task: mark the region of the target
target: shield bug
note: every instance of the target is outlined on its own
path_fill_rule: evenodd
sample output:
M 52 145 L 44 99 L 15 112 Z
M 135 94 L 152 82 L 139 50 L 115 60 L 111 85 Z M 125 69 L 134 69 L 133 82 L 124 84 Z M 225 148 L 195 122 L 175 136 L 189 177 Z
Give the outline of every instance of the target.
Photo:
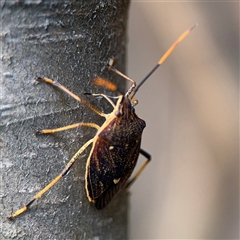
M 85 100 L 77 96 L 59 83 L 48 78 L 44 78 L 38 77 L 36 80 L 40 82 L 44 82 L 52 85 L 60 89 L 68 94 L 76 100 L 90 109 L 97 114 L 105 118 L 105 122 L 100 126 L 94 123 L 82 122 L 55 129 L 47 129 L 38 131 L 37 134 L 51 134 L 62 131 L 83 126 L 88 127 L 95 128 L 97 131 L 96 135 L 85 143 L 74 155 L 59 175 L 40 191 L 23 207 L 7 218 L 11 220 L 28 210 L 30 206 L 46 192 L 58 182 L 61 178 L 65 176 L 79 156 L 91 145 L 92 145 L 86 164 L 85 183 L 86 193 L 89 201 L 94 203 L 97 209 L 101 209 L 105 207 L 119 191 L 125 188 L 129 188 L 147 165 L 151 158 L 149 154 L 140 148 L 142 132 L 146 125 L 145 121 L 138 117 L 135 112 L 135 105 L 138 103 L 134 96 L 143 83 L 147 80 L 154 71 L 162 64 L 175 48 L 196 26 L 196 25 L 184 32 L 162 57 L 157 64 L 143 80 L 137 86 L 135 81 L 131 79 L 113 67 L 113 60 L 111 60 L 108 66 L 110 70 L 121 76 L 132 83 L 124 95 L 120 95 L 116 97 L 112 97 L 102 94 L 89 94 L 95 96 L 102 96 L 112 105 L 113 111 L 108 114 L 103 113 L 97 108 L 89 103 Z M 102 78 L 94 79 L 95 85 L 100 85 L 113 90 L 117 90 L 113 84 Z M 140 153 L 147 159 L 145 162 L 131 179 L 129 179 L 136 165 Z M 115 104 L 112 99 L 117 99 Z

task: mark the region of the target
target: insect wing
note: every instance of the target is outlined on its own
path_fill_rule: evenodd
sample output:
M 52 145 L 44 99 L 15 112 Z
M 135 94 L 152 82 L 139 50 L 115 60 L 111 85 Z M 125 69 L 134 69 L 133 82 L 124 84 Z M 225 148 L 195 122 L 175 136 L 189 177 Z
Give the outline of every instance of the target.
M 107 189 L 105 189 L 103 193 L 96 199 L 95 206 L 98 209 L 103 209 L 112 199 L 125 185 L 125 184 L 131 175 L 135 167 L 139 154 L 140 146 L 140 142 L 136 147 L 133 153 L 126 163 L 126 164 L 123 170 L 123 174 L 121 178 L 120 177 L 119 182 L 115 183 L 112 181 Z M 128 161 L 130 160 L 131 158 L 131 161 Z
M 140 143 L 140 139 L 135 139 L 135 141 L 130 144 L 128 144 L 124 147 L 120 145 L 109 146 L 103 139 L 99 138 L 96 142 L 93 149 L 90 159 L 87 171 L 88 183 L 88 189 L 90 198 L 95 199 L 99 197 L 103 192 L 113 184 L 117 184 L 121 179 L 125 175 L 126 175 L 129 168 L 133 170 L 136 164 L 137 157 L 133 158 L 133 154 L 134 156 L 137 151 L 139 154 Z
M 95 142 L 90 155 L 90 159 L 88 161 L 86 175 L 86 188 L 88 195 L 90 201 L 96 201 L 105 191 L 114 193 L 114 195 L 122 188 L 127 180 L 130 176 L 136 164 L 139 153 L 142 132 L 145 126 L 145 122 L 134 114 L 130 117 L 132 118 L 124 119 L 114 118 L 99 134 Z M 136 130 L 129 132 L 129 128 Z

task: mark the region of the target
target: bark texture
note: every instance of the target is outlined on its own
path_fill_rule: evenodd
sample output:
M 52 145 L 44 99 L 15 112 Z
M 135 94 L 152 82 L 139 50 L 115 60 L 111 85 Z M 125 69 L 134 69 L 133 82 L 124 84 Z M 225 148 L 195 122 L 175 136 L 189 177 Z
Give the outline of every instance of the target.
M 58 80 L 62 84 L 76 94 L 82 96 L 84 92 L 107 92 L 91 85 L 90 80 L 98 75 L 119 83 L 120 89 L 124 90 L 125 80 L 120 79 L 105 67 L 110 57 L 116 55 L 116 65 L 123 73 L 126 53 L 126 27 L 129 1 L 108 0 L 102 1 L 80 1 L 74 0 L 56 1 L 33 1 L 29 0 L 21 1 L 12 1 L 1 2 L 1 59 L 0 118 L 1 190 L 0 194 L 1 222 L 1 228 L 0 239 L 127 239 L 127 198 L 126 193 L 122 192 L 103 210 L 99 211 L 87 200 L 84 184 L 85 165 L 90 148 L 80 157 L 66 177 L 62 180 L 32 206 L 31 210 L 17 218 L 12 222 L 8 222 L 6 217 L 28 202 L 36 193 L 60 173 L 64 166 L 78 149 L 89 139 L 93 137 L 96 131 L 94 129 L 82 128 L 45 136 L 35 136 L 34 132 L 39 129 L 54 128 L 80 122 L 94 122 L 101 124 L 104 120 L 63 93 L 44 83 L 36 84 L 34 80 L 35 76 L 47 77 Z M 111 106 L 103 99 L 89 97 L 89 101 L 105 112 L 111 112 Z

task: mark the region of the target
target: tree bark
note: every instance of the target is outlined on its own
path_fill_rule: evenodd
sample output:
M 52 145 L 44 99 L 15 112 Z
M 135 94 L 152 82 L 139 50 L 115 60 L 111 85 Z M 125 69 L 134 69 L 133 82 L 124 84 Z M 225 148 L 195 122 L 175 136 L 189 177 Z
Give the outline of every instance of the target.
M 96 131 L 94 129 L 80 128 L 49 135 L 34 136 L 34 132 L 39 129 L 54 128 L 80 122 L 93 122 L 101 124 L 103 119 L 62 92 L 44 83 L 35 84 L 34 76 L 48 77 L 56 80 L 79 96 L 84 92 L 98 92 L 112 94 L 105 90 L 91 85 L 91 79 L 97 76 L 108 78 L 118 84 L 124 90 L 125 80 L 120 79 L 105 67 L 111 57 L 115 54 L 116 58 L 116 67 L 124 72 L 124 68 L 126 53 L 126 28 L 129 0 L 120 1 L 116 0 L 106 1 L 80 1 L 74 0 L 56 1 L 20 1 L 14 0 L 1 3 L 1 72 L 0 105 L 1 117 L 0 121 L 1 177 L 1 228 L 0 239 L 127 239 L 127 197 L 125 192 L 120 193 L 105 209 L 100 211 L 95 209 L 94 205 L 88 202 L 85 191 L 85 167 L 90 148 L 81 155 L 67 176 L 56 185 L 45 195 L 35 202 L 31 209 L 11 222 L 5 218 L 27 203 L 34 195 L 61 172 L 64 166 L 79 148 L 89 139 L 93 137 Z M 88 97 L 89 101 L 105 112 L 111 112 L 111 106 L 103 99 Z

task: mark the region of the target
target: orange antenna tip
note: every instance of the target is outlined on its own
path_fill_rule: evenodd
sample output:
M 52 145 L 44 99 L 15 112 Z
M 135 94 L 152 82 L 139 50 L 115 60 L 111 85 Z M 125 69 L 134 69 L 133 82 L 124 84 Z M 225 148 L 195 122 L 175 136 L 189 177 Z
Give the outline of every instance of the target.
M 117 86 L 111 82 L 103 78 L 96 77 L 98 78 L 94 78 L 92 81 L 93 84 L 95 85 L 104 87 L 112 91 L 116 91 L 117 90 Z
M 196 27 L 197 27 L 197 24 L 194 25 L 183 33 L 173 44 L 161 58 L 158 63 L 160 65 L 162 64 L 173 51 L 176 47 L 190 32 Z

